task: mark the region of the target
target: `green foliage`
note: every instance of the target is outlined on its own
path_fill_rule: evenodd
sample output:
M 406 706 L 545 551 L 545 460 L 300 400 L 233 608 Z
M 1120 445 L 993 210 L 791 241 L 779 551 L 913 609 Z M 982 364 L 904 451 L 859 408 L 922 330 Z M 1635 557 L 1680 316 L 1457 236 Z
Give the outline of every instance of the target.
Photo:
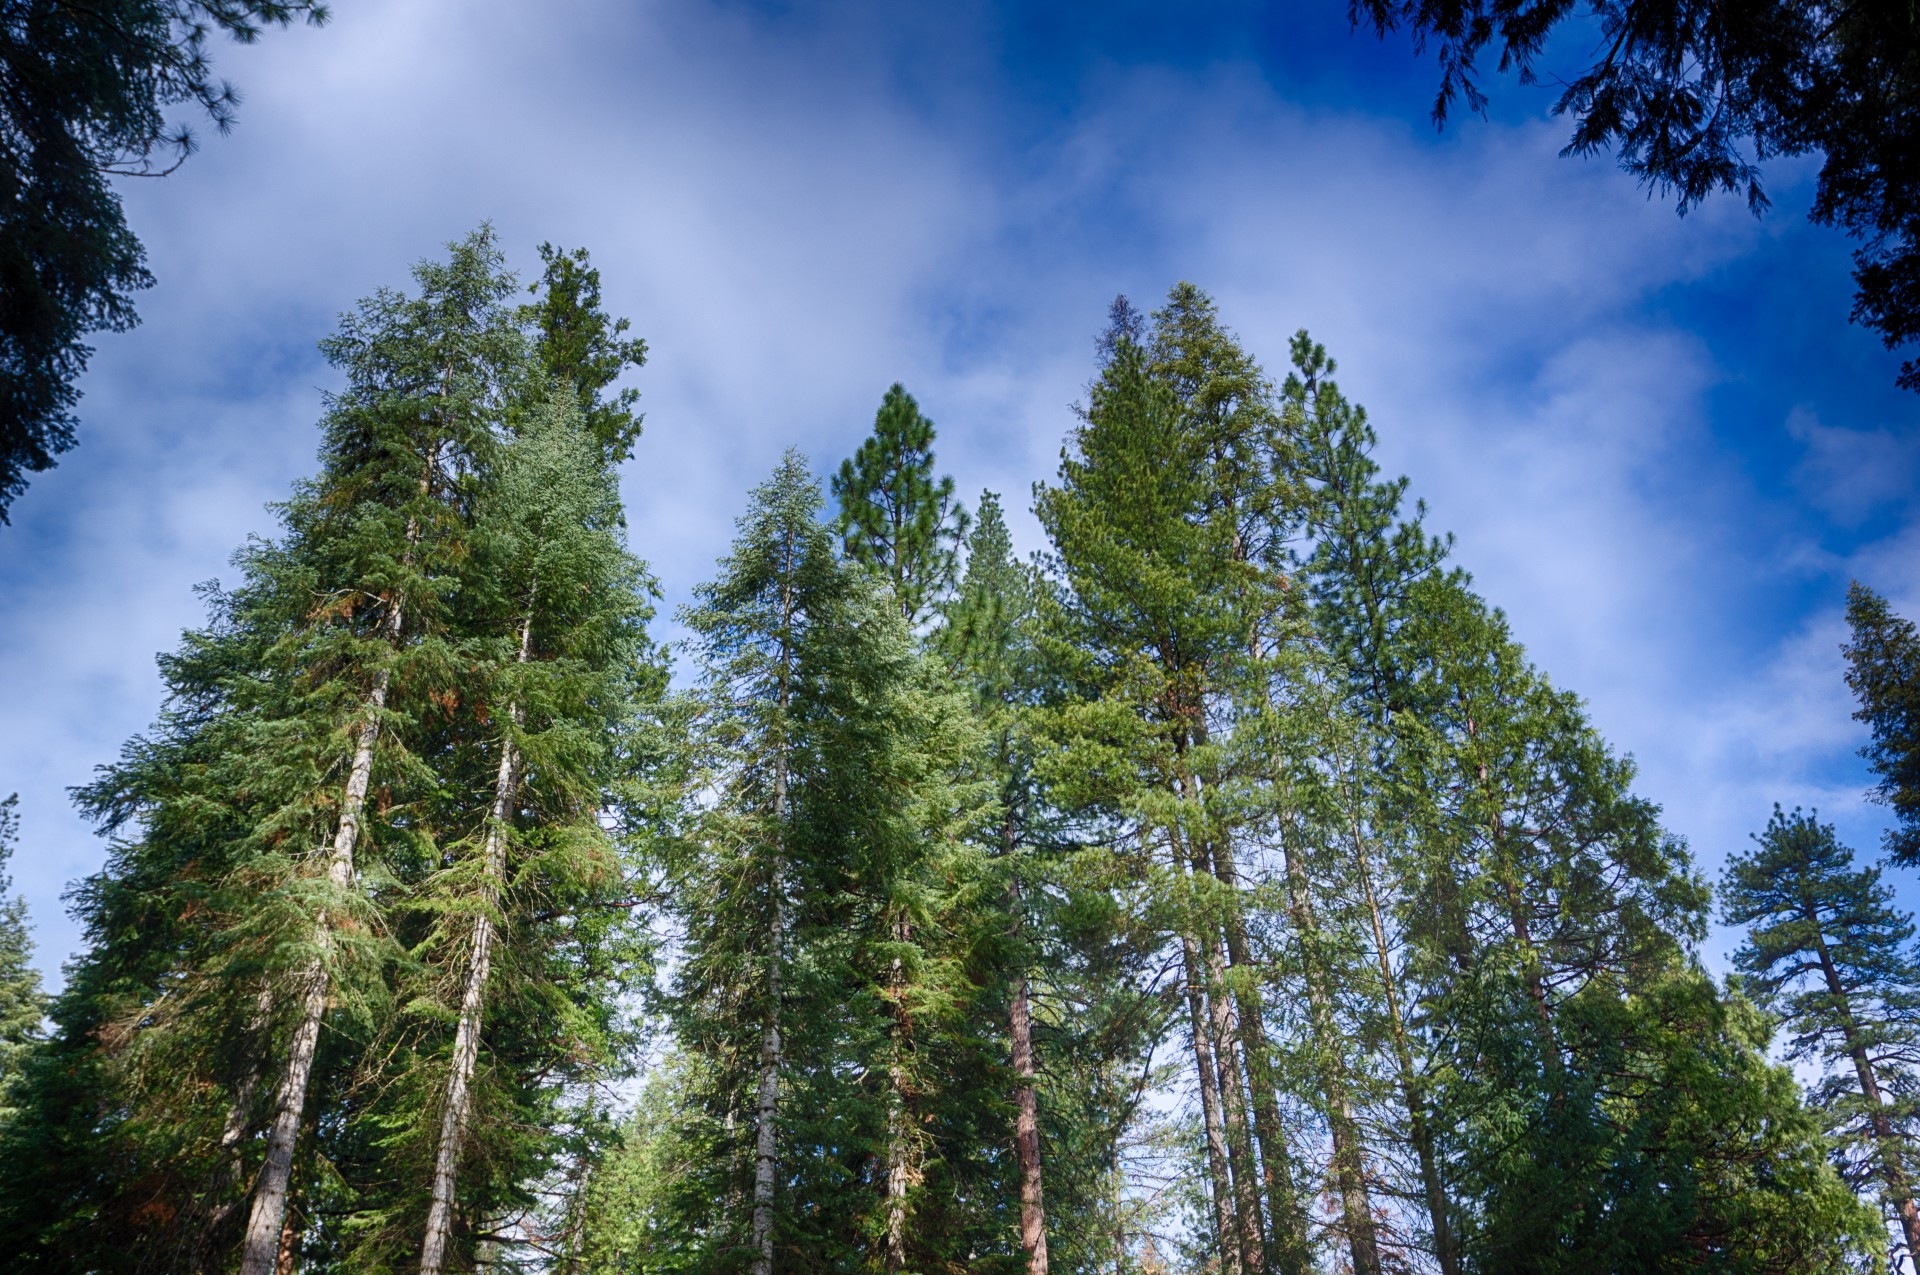
M 18 799 L 16 793 L 0 801 L 0 1129 L 17 1113 L 13 1096 L 21 1084 L 23 1069 L 41 1037 L 46 1001 L 38 971 L 31 964 L 33 945 L 25 899 L 10 896 L 12 881 L 5 868 L 17 846 L 19 824 Z
M 957 568 L 957 546 L 966 533 L 967 515 L 953 501 L 954 486 L 951 477 L 934 478 L 932 447 L 934 428 L 902 385 L 896 383 L 887 390 L 876 416 L 874 432 L 840 468 L 830 483 L 841 510 L 836 524 L 850 558 L 879 572 L 890 584 L 903 617 L 913 628 L 953 585 Z
M 75 442 L 77 382 L 91 352 L 83 339 L 90 332 L 127 330 L 136 322 L 131 293 L 151 284 L 140 243 L 126 224 L 112 175 L 172 171 L 196 146 L 191 129 L 168 121 L 169 108 L 183 105 L 203 111 L 221 133 L 231 125 L 238 99 L 231 85 L 214 78 L 208 58 L 208 40 L 217 32 L 251 43 L 264 27 L 326 21 L 327 7 L 312 0 L 105 0 L 87 5 L 11 3 L 0 27 L 0 281 L 0 524 L 32 473 L 45 470 Z
M 459 1152 L 457 1253 L 471 1255 L 477 1233 L 545 1222 L 547 1193 L 601 1135 L 588 1089 L 631 1051 L 619 996 L 644 955 L 629 921 L 627 871 L 599 820 L 658 750 L 636 713 L 665 677 L 643 634 L 653 583 L 626 551 L 604 444 L 584 431 L 577 385 L 553 389 L 509 300 L 518 288 L 485 228 L 416 270 L 417 294 L 381 291 L 348 314 L 322 347 L 348 382 L 327 404 L 319 473 L 279 508 L 284 533 L 238 554 L 239 587 L 208 593 L 212 620 L 161 661 L 170 694 L 158 724 L 79 796 L 115 840 L 106 867 L 75 894 L 90 943 L 52 1009 L 57 1031 L 29 1073 L 23 1117 L 9 1126 L 0 1194 L 9 1269 L 192 1269 L 224 1266 L 238 1237 L 305 989 L 320 970 L 330 993 L 296 1156 L 286 1243 L 309 1266 L 382 1269 L 414 1258 L 447 1077 L 447 1045 L 474 918 L 486 914 L 500 935 L 481 1001 L 476 1111 Z M 328 873 L 344 782 L 372 718 L 371 792 L 346 884 Z M 506 852 L 499 879 L 484 887 L 475 848 L 486 836 L 503 741 L 524 760 L 505 818 Z
M 1906 866 L 1920 865 L 1920 633 L 1912 622 L 1895 614 L 1882 597 L 1855 581 L 1849 588 L 1847 613 L 1852 638 L 1843 649 L 1848 665 L 1846 680 L 1860 705 L 1853 717 L 1869 725 L 1872 741 L 1862 750 L 1880 779 L 1876 795 L 1892 808 L 1897 825 L 1887 833 L 1887 846 L 1894 860 Z
M 1786 815 L 1777 806 L 1753 853 L 1730 859 L 1722 886 L 1724 921 L 1747 927 L 1746 939 L 1733 958 L 1754 998 L 1778 1015 L 1789 1034 L 1789 1057 L 1818 1067 L 1820 1076 L 1809 1097 L 1834 1142 L 1834 1161 L 1856 1189 L 1876 1186 L 1892 1217 L 1911 1207 L 1913 1184 L 1920 1162 L 1920 962 L 1914 958 L 1912 917 L 1896 911 L 1877 868 L 1854 869 L 1852 852 L 1837 840 L 1832 827 L 1798 811 Z
M 628 386 L 606 400 L 601 395 L 628 369 L 645 365 L 647 349 L 644 339 L 622 337 L 630 328 L 629 319 L 613 319 L 602 309 L 600 275 L 583 248 L 567 252 L 542 243 L 543 276 L 530 289 L 537 300 L 521 309 L 521 319 L 534 333 L 534 358 L 539 368 L 554 381 L 574 389 L 586 432 L 599 443 L 609 464 L 627 460 L 640 433 L 642 418 L 633 411 L 640 392 Z
M 1920 89 L 1920 11 L 1898 3 L 1833 7 L 1807 0 L 1690 4 L 1672 0 L 1600 0 L 1582 10 L 1564 0 L 1350 0 L 1349 14 L 1384 34 L 1403 25 L 1419 43 L 1434 42 L 1443 74 L 1433 117 L 1442 124 L 1457 101 L 1484 110 L 1477 60 L 1497 50 L 1499 72 L 1514 71 L 1523 85 L 1535 83 L 1537 64 L 1550 39 L 1570 21 L 1598 26 L 1595 61 L 1574 75 L 1552 77 L 1561 90 L 1553 111 L 1573 116 L 1576 125 L 1563 155 L 1613 151 L 1624 169 L 1655 189 L 1676 191 L 1682 214 L 1716 190 L 1742 192 L 1756 215 L 1769 207 L 1758 164 L 1770 158 L 1818 152 L 1823 158 L 1810 219 L 1841 228 L 1862 244 L 1855 254 L 1855 319 L 1876 331 L 1890 350 L 1920 339 L 1920 176 L 1914 161 Z M 1905 388 L 1920 389 L 1920 360 L 1909 359 L 1897 378 Z

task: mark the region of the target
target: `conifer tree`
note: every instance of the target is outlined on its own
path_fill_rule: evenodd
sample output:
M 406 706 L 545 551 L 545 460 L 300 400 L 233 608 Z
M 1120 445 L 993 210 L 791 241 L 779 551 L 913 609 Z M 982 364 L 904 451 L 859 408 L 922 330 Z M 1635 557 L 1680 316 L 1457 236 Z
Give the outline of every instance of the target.
M 909 627 L 916 627 L 953 585 L 957 568 L 957 547 L 966 530 L 967 516 L 953 500 L 953 479 L 934 476 L 932 446 L 935 428 L 900 383 L 889 388 L 876 415 L 873 433 L 833 476 L 830 489 L 841 505 L 837 525 L 849 556 L 886 576 Z
M 15 1113 L 14 1092 L 20 1087 L 22 1073 L 29 1054 L 40 1039 L 46 1004 L 38 971 L 31 965 L 33 945 L 25 899 L 11 895 L 12 882 L 6 866 L 17 848 L 19 824 L 17 793 L 0 801 L 0 1127 L 4 1127 Z
M 608 462 L 614 465 L 628 458 L 640 433 L 642 417 L 633 410 L 639 399 L 639 390 L 627 386 L 609 396 L 605 393 L 627 369 L 643 367 L 648 353 L 645 339 L 624 337 L 631 327 L 629 319 L 610 317 L 602 307 L 601 280 L 585 249 L 563 250 L 544 242 L 539 249 L 544 272 L 530 288 L 535 300 L 521 309 L 520 318 L 533 334 L 533 357 L 541 374 L 575 390 L 586 432 L 599 443 Z M 529 406 L 537 405 L 543 396 L 537 384 L 528 396 Z
M 1852 636 L 1844 651 L 1848 664 L 1847 681 L 1860 705 L 1854 717 L 1868 724 L 1873 740 L 1862 750 L 1880 779 L 1876 795 L 1893 809 L 1896 824 L 1887 834 L 1887 846 L 1895 862 L 1907 866 L 1920 865 L 1920 633 L 1912 622 L 1895 614 L 1882 597 L 1856 581 L 1849 588 L 1847 614 Z
M 1730 859 L 1723 881 L 1723 921 L 1749 931 L 1733 960 L 1756 999 L 1779 1014 L 1790 1036 L 1789 1057 L 1823 1068 L 1812 1098 L 1837 1142 L 1837 1160 L 1856 1187 L 1872 1181 L 1901 1234 L 1907 1255 L 1920 1254 L 1920 1209 L 1913 1198 L 1920 1165 L 1920 979 L 1910 916 L 1897 912 L 1876 868 L 1855 869 L 1852 853 L 1836 839 L 1833 827 L 1797 810 L 1788 815 L 1776 807 L 1753 852 Z
M 986 730 L 988 764 L 999 792 L 994 848 L 1005 880 L 1011 988 L 1007 1001 L 1007 1035 L 1015 1098 L 1013 1146 L 1018 1172 L 1020 1241 L 1029 1275 L 1048 1275 L 1049 1259 L 1030 972 L 1033 961 L 1026 899 L 1034 852 L 1033 835 L 1039 801 L 1020 710 L 1032 701 L 1040 675 L 1032 630 L 1036 618 L 1035 583 L 1013 555 L 1011 540 L 996 493 L 982 492 L 977 521 L 967 540 L 967 564 L 943 632 L 943 642 Z
M 1271 1257 L 1284 1269 L 1299 1269 L 1305 1260 L 1286 1132 L 1279 1127 L 1256 984 L 1229 971 L 1252 962 L 1242 933 L 1231 805 L 1222 786 L 1225 746 L 1212 732 L 1235 719 L 1236 689 L 1272 640 L 1284 590 L 1277 555 L 1283 550 L 1286 501 L 1272 459 L 1278 442 L 1260 374 L 1219 327 L 1204 293 L 1182 284 L 1148 329 L 1122 301 L 1102 342 L 1105 364 L 1062 460 L 1059 486 L 1038 489 L 1036 510 L 1052 541 L 1062 592 L 1048 639 L 1080 699 L 1050 713 L 1047 729 L 1060 752 L 1050 765 L 1066 799 L 1109 812 L 1116 842 L 1136 841 L 1143 858 L 1134 868 L 1159 881 L 1185 975 L 1188 1030 L 1201 1102 L 1216 1252 L 1227 1269 L 1260 1268 Z
M 1443 574 L 1444 545 L 1398 514 L 1401 485 L 1374 481 L 1364 419 L 1340 403 L 1323 353 L 1301 337 L 1288 394 L 1309 422 L 1300 451 L 1320 500 L 1309 582 L 1330 647 L 1345 657 L 1355 718 L 1385 728 L 1371 763 L 1385 804 L 1375 817 L 1396 843 L 1388 885 L 1411 1003 L 1403 1021 L 1419 1024 L 1437 1086 L 1415 1096 L 1436 1115 L 1422 1159 L 1435 1241 L 1447 1222 L 1462 1266 L 1478 1270 L 1655 1269 L 1681 1252 L 1712 1252 L 1752 1270 L 1838 1269 L 1858 1233 L 1857 1220 L 1820 1161 L 1816 1136 L 1785 1075 L 1762 1058 L 1767 1029 L 1749 1005 L 1717 994 L 1692 955 L 1706 899 L 1679 843 L 1659 828 L 1656 810 L 1631 794 L 1632 769 L 1593 733 L 1576 698 L 1548 685 L 1461 573 Z
M 240 554 L 241 586 L 208 594 L 213 620 L 161 661 L 171 694 L 158 724 L 80 797 L 116 839 L 107 866 L 76 895 L 91 943 L 53 1009 L 57 1032 L 31 1070 L 0 1182 L 7 1262 L 25 1269 L 271 1269 L 289 1263 L 386 1262 L 421 1245 L 437 1198 L 457 1253 L 475 1226 L 525 1207 L 569 1135 L 561 1092 L 603 1066 L 615 1040 L 624 909 L 595 910 L 626 891 L 595 814 L 633 756 L 631 706 L 659 676 L 644 648 L 645 575 L 621 549 L 604 443 L 582 434 L 573 385 L 540 412 L 519 406 L 538 379 L 492 232 L 483 230 L 417 270 L 418 295 L 381 292 L 361 305 L 324 346 L 348 382 L 328 403 L 321 472 L 280 509 L 285 534 Z M 14 1174 L 17 1151 L 36 1157 L 51 1171 Z
M 593 906 L 619 896 L 624 874 L 596 818 L 615 786 L 633 711 L 658 685 L 643 637 L 651 582 L 621 544 L 619 504 L 599 441 L 584 430 L 575 393 L 558 388 L 502 449 L 475 504 L 476 576 L 464 688 L 476 714 L 464 759 L 491 772 L 491 782 L 472 785 L 487 803 L 468 836 L 450 844 L 414 902 L 433 922 L 415 951 L 426 966 L 427 982 L 411 1001 L 416 1013 L 448 994 L 436 1010 L 454 1024 L 444 1059 L 434 1050 L 427 1071 L 444 1076 L 422 1113 L 435 1117 L 430 1195 L 420 1262 L 422 1275 L 446 1269 L 458 1216 L 470 1237 L 506 1205 L 531 1206 L 521 1193 L 540 1179 L 555 1153 L 556 1088 L 567 1075 L 590 1076 L 611 1064 L 607 1024 L 599 1007 L 617 988 L 593 989 L 595 952 L 609 937 Z M 464 1164 L 480 1165 L 487 1177 L 459 1208 Z

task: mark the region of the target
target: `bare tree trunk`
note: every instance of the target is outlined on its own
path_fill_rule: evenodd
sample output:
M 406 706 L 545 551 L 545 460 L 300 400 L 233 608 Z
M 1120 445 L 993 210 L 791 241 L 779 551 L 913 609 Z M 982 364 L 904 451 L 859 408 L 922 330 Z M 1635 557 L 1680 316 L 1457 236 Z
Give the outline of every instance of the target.
M 1223 1272 L 1239 1272 L 1239 1230 L 1236 1219 L 1223 1124 L 1220 1112 L 1215 1064 L 1209 1040 L 1210 1028 L 1203 996 L 1203 977 L 1197 942 L 1185 931 L 1180 936 L 1191 1034 L 1193 1043 L 1206 1140 L 1209 1172 L 1216 1218 L 1218 1245 Z
M 886 1223 L 885 1248 L 887 1270 L 901 1273 L 907 1266 L 908 1192 L 915 1179 L 914 1133 L 908 1100 L 909 1079 L 906 1059 L 912 1047 L 912 1026 L 906 1007 L 906 973 L 903 960 L 897 955 L 891 963 L 888 988 L 893 1014 L 888 1071 L 888 1165 L 885 1210 Z M 899 945 L 911 941 L 911 925 L 903 913 L 890 925 L 892 939 Z
M 494 796 L 484 843 L 480 907 L 476 915 L 446 1092 L 444 1098 L 420 1268 L 421 1275 L 442 1275 L 451 1233 L 459 1159 L 470 1116 L 471 1084 L 477 1063 L 495 930 L 494 916 L 499 904 L 506 872 L 506 835 L 519 784 L 519 754 L 511 730 L 503 735 Z M 534 609 L 531 597 L 521 625 L 516 663 L 523 664 L 529 659 Z M 517 729 L 524 721 L 524 708 L 516 701 L 508 707 L 511 727 Z
M 1251 1099 L 1254 1131 L 1259 1148 L 1262 1181 L 1267 1202 L 1270 1241 L 1269 1261 L 1283 1275 L 1308 1275 L 1313 1260 L 1306 1241 L 1305 1220 L 1299 1210 L 1292 1167 L 1292 1155 L 1280 1117 L 1271 1065 L 1271 1051 L 1265 1030 L 1263 1001 L 1257 986 L 1246 980 L 1235 980 L 1234 995 Z M 1235 857 L 1230 838 L 1216 838 L 1211 856 L 1214 873 L 1229 893 L 1225 930 L 1230 968 L 1254 971 L 1240 900 Z
M 1016 977 L 1009 1009 L 1010 1050 L 1016 1097 L 1015 1150 L 1020 1179 L 1020 1242 L 1026 1255 L 1028 1275 L 1048 1275 L 1048 1257 L 1038 1123 L 1028 978 L 1024 967 L 1025 955 L 1021 948 L 1022 967 Z M 1023 927 L 1022 896 L 1018 875 L 1009 867 L 1009 898 L 1016 936 Z M 1016 835 L 1012 813 L 1002 823 L 1002 857 L 1010 859 L 1014 851 Z
M 1347 1095 L 1345 1074 L 1337 1051 L 1343 1047 L 1338 1037 L 1318 955 L 1318 932 L 1302 864 L 1292 847 L 1284 847 L 1291 918 L 1304 948 L 1308 1000 L 1334 1152 L 1334 1173 L 1342 1208 L 1342 1220 L 1355 1275 L 1381 1275 L 1377 1231 L 1365 1175 L 1364 1152 Z
M 1024 971 L 1017 978 L 1010 1010 L 1011 1059 L 1016 1089 L 1015 1147 L 1020 1177 L 1020 1233 L 1022 1247 L 1026 1254 L 1028 1275 L 1048 1275 L 1048 1259 L 1032 1045 L 1028 981 Z
M 777 698 L 780 736 L 775 742 L 772 849 L 769 875 L 770 912 L 768 934 L 767 1005 L 762 1034 L 758 1086 L 751 1275 L 771 1275 L 774 1249 L 773 1212 L 776 1171 L 776 1122 L 779 1077 L 783 1061 L 780 1022 L 781 971 L 785 918 L 784 877 L 785 824 L 788 798 L 787 713 L 790 701 L 792 653 L 788 639 L 793 615 L 792 573 L 796 540 L 790 530 L 786 538 L 782 604 L 779 689 Z
M 774 1243 L 773 1206 L 776 1166 L 776 1119 L 779 1076 L 782 1060 L 779 1007 L 784 916 L 782 855 L 776 848 L 770 870 L 772 903 L 768 935 L 767 1011 L 762 1033 L 757 1102 L 756 1154 L 752 1232 L 752 1275 L 771 1275 Z M 776 775 L 776 811 L 783 815 L 786 795 L 784 765 Z
M 1209 1014 L 1214 1046 L 1216 1077 L 1220 1088 L 1222 1117 L 1233 1180 L 1235 1209 L 1243 1270 L 1252 1275 L 1264 1269 L 1265 1244 L 1252 1139 L 1247 1122 L 1237 1030 L 1218 937 L 1210 924 L 1202 948 L 1209 980 Z
M 274 1275 L 295 1151 L 330 986 L 326 957 L 332 946 L 332 924 L 324 907 L 316 916 L 316 940 L 322 951 L 309 965 L 302 981 L 299 1018 L 282 1078 L 242 1250 L 240 1275 Z M 381 668 L 365 703 L 365 716 L 359 730 L 328 865 L 328 882 L 336 893 L 345 893 L 354 877 L 354 854 L 371 773 L 372 756 L 389 688 L 390 672 Z M 388 643 L 397 645 L 402 623 L 402 608 L 398 600 L 392 600 L 385 627 Z
M 1804 913 L 1814 935 L 1824 979 L 1841 1017 L 1844 1042 L 1869 1109 L 1868 1116 L 1882 1170 L 1910 1255 L 1920 1265 L 1920 1211 L 1897 1151 L 1899 1138 L 1888 1115 L 1878 1078 L 1865 1044 L 1861 1041 L 1849 997 L 1830 952 L 1820 918 L 1811 907 Z
M 1369 868 L 1369 857 L 1356 819 L 1353 825 L 1355 864 L 1369 912 L 1375 951 L 1380 971 L 1403 1103 L 1408 1113 L 1409 1135 L 1418 1157 L 1435 1258 L 1443 1275 L 1460 1275 L 1450 1225 L 1450 1207 L 1440 1175 L 1422 1084 L 1415 1068 L 1400 1006 L 1389 946 Z

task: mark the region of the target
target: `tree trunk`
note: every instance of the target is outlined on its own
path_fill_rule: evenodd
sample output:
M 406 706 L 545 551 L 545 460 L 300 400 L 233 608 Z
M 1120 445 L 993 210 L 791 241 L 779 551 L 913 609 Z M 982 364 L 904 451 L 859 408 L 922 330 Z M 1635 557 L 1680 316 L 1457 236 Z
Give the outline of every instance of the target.
M 906 974 L 903 960 L 897 955 L 891 962 L 888 991 L 893 1013 L 888 1071 L 888 1164 L 885 1211 L 885 1262 L 889 1272 L 903 1272 L 907 1266 L 908 1192 L 914 1180 L 914 1133 L 908 1100 L 909 1079 L 906 1059 L 912 1047 L 911 1033 L 912 1025 L 906 1007 Z M 911 924 L 903 914 L 890 925 L 892 939 L 899 945 L 911 941 Z
M 1234 1200 L 1243 1270 L 1252 1275 L 1264 1269 L 1265 1244 L 1251 1135 L 1247 1122 L 1237 1032 L 1218 937 L 1210 924 L 1202 948 L 1209 980 L 1209 1016 L 1213 1037 L 1216 1077 L 1220 1088 L 1222 1117 L 1234 1187 Z
M 1210 1028 L 1203 996 L 1203 977 L 1197 944 L 1191 935 L 1183 932 L 1180 937 L 1189 1017 L 1203 1117 L 1221 1267 L 1224 1272 L 1239 1272 L 1237 1227 L 1213 1055 L 1209 1043 Z
M 519 755 L 511 730 L 503 735 L 494 796 L 484 844 L 480 907 L 476 915 L 442 1115 L 432 1181 L 432 1190 L 419 1275 L 442 1275 L 453 1221 L 458 1164 L 470 1116 L 471 1084 L 477 1063 L 497 911 L 505 878 L 507 827 L 512 816 L 519 779 Z M 516 664 L 527 663 L 534 613 L 531 598 L 521 626 Z M 517 700 L 508 707 L 512 729 L 521 726 L 525 712 Z
M 316 916 L 316 940 L 322 952 L 307 967 L 299 1000 L 300 1014 L 282 1079 L 242 1249 L 240 1275 L 275 1275 L 295 1150 L 330 987 L 326 957 L 332 946 L 332 925 L 324 907 Z M 344 893 L 353 882 L 355 849 L 371 773 L 372 755 L 390 683 L 389 670 L 382 667 L 364 705 L 366 715 L 358 733 L 328 867 L 328 879 L 335 892 Z M 397 645 L 402 623 L 402 605 L 392 601 L 385 627 L 389 643 Z
M 1381 1275 L 1377 1233 L 1365 1175 L 1364 1152 L 1347 1095 L 1346 1078 L 1337 1052 L 1344 1047 L 1338 1038 L 1318 953 L 1318 932 L 1304 872 L 1296 850 L 1286 846 L 1284 851 L 1291 917 L 1302 944 L 1309 1006 L 1334 1152 L 1333 1164 L 1336 1187 L 1341 1199 L 1342 1220 L 1355 1275 Z
M 1831 955 L 1817 911 L 1809 907 L 1805 915 L 1813 931 L 1825 982 L 1840 1014 L 1844 1042 L 1869 1109 L 1868 1117 L 1889 1195 L 1898 1216 L 1909 1252 L 1920 1264 L 1920 1208 L 1916 1208 L 1911 1186 L 1896 1151 L 1899 1139 L 1886 1111 L 1884 1100 L 1870 1055 L 1861 1041 L 1849 998 Z
M 772 817 L 773 831 L 768 878 L 770 899 L 769 911 L 766 1015 L 762 1033 L 758 1083 L 751 1275 L 771 1275 L 774 1249 L 773 1212 L 776 1171 L 776 1125 L 779 1076 L 783 1060 L 780 1027 L 781 968 L 785 917 L 784 880 L 785 819 L 788 798 L 787 713 L 790 702 L 792 653 L 789 638 L 793 614 L 792 574 L 796 539 L 791 531 L 787 532 L 782 603 L 778 716 Z
M 1401 1011 L 1388 943 L 1369 869 L 1367 852 L 1356 821 L 1353 827 L 1356 871 L 1366 900 L 1394 1048 L 1399 1086 L 1408 1116 L 1409 1133 L 1419 1164 L 1435 1258 L 1443 1275 L 1460 1275 L 1450 1227 L 1450 1208 L 1439 1173 L 1432 1132 L 1427 1119 L 1424 1094 L 1413 1059 Z
M 1020 1238 L 1027 1260 L 1027 1275 L 1048 1275 L 1048 1256 L 1044 1209 L 1028 985 L 1024 971 L 1017 977 L 1010 1012 L 1011 1063 L 1015 1078 L 1016 1098 L 1015 1147 L 1020 1177 Z
M 757 1101 L 756 1154 L 752 1232 L 752 1275 L 771 1275 L 774 1244 L 773 1207 L 776 1166 L 776 1121 L 778 1084 L 782 1061 L 779 1006 L 784 914 L 782 854 L 776 849 L 770 868 L 771 915 L 768 932 L 767 1010 L 762 1033 Z M 776 823 L 783 814 L 786 799 L 784 765 L 776 773 Z
M 1309 1275 L 1313 1261 L 1306 1241 L 1305 1222 L 1298 1208 L 1291 1153 L 1279 1112 L 1271 1064 L 1271 1051 L 1265 1030 L 1263 1000 L 1257 987 L 1249 980 L 1235 980 L 1234 992 L 1245 1059 L 1271 1237 L 1270 1263 L 1283 1275 Z M 1230 893 L 1225 932 L 1231 968 L 1254 971 L 1240 900 L 1235 857 L 1229 838 L 1217 838 L 1212 858 L 1215 874 Z

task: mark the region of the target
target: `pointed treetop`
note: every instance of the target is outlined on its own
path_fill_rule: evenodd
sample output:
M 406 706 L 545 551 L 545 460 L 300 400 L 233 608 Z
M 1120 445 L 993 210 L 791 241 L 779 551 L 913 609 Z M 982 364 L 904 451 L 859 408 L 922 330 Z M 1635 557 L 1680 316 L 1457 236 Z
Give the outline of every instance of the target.
M 953 586 L 957 570 L 957 548 L 967 529 L 968 517 L 955 501 L 952 477 L 935 477 L 932 447 L 935 427 L 900 383 L 888 388 L 876 417 L 874 431 L 832 479 L 832 491 L 842 507 L 837 523 L 848 556 L 880 573 L 890 582 L 904 618 L 915 627 Z
M 600 444 L 609 462 L 616 463 L 630 456 L 644 418 L 633 410 L 639 396 L 637 389 L 625 388 L 604 399 L 602 395 L 628 367 L 641 368 L 647 359 L 647 343 L 642 339 L 622 339 L 630 327 L 629 319 L 612 319 L 602 307 L 600 272 L 590 264 L 586 249 L 563 250 L 544 242 L 539 249 L 544 266 L 541 278 L 528 289 L 537 299 L 522 308 L 522 319 L 533 329 L 536 359 L 548 375 L 576 392 L 586 429 Z

